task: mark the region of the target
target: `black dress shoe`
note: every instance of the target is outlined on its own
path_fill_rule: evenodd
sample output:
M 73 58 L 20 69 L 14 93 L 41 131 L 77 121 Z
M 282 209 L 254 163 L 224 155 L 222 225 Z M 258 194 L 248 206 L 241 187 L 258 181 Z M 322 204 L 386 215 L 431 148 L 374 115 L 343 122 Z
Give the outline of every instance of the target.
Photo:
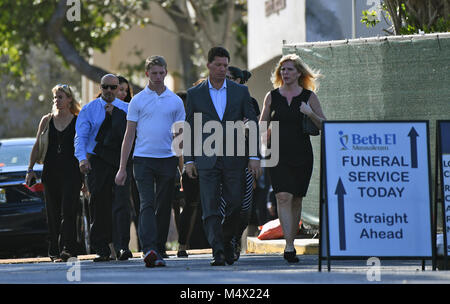
M 223 253 L 221 252 L 219 252 L 214 255 L 213 259 L 210 264 L 212 266 L 225 266 L 225 257 Z
M 240 258 L 241 246 L 241 239 L 233 238 L 234 250 L 234 261 L 236 261 Z
M 180 258 L 187 258 L 188 256 L 188 252 L 187 254 L 186 250 L 179 250 L 177 253 L 177 257 Z
M 60 257 L 63 262 L 67 262 L 72 256 L 68 251 L 63 250 L 60 255 Z
M 58 260 L 60 260 L 60 259 L 59 255 L 51 255 L 49 256 L 52 262 L 54 262 Z
M 233 264 L 235 260 L 234 259 L 234 247 L 232 243 L 233 242 L 226 242 L 224 245 L 224 252 L 225 260 L 228 265 L 232 265 Z
M 122 261 L 127 260 L 128 260 L 128 259 L 133 257 L 133 255 L 131 251 L 127 249 L 122 249 L 119 251 L 118 260 Z
M 63 262 L 63 260 L 58 256 L 52 256 L 50 257 L 52 262 L 57 263 Z
M 283 254 L 284 259 L 288 261 L 290 263 L 298 263 L 299 261 L 299 260 L 296 256 L 296 252 L 294 248 L 294 251 L 284 251 L 284 256 Z
M 111 260 L 110 256 L 108 255 L 104 256 L 99 256 L 93 259 L 93 262 L 106 262 Z

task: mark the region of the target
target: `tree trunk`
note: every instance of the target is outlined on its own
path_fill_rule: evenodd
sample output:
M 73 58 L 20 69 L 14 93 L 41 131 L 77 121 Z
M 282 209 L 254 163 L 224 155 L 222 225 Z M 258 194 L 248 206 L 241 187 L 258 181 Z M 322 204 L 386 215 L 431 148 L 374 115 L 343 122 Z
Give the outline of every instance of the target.
M 62 31 L 63 23 L 66 16 L 67 7 L 66 0 L 60 0 L 56 9 L 47 26 L 47 34 L 50 40 L 53 41 L 64 58 L 69 64 L 73 66 L 83 75 L 89 79 L 99 84 L 103 75 L 111 73 L 101 68 L 93 65 L 92 65 L 81 56 L 71 43 L 67 40 Z M 134 92 L 138 92 L 142 90 L 142 87 L 131 84 Z
M 185 89 L 192 87 L 193 83 L 197 81 L 198 75 L 197 67 L 195 65 L 192 58 L 195 54 L 195 49 L 194 40 L 187 38 L 188 37 L 195 37 L 195 30 L 188 17 L 184 15 L 181 9 L 177 6 L 172 6 L 170 9 L 166 9 L 167 14 L 169 15 L 171 19 L 174 23 L 178 31 L 182 35 L 179 35 L 179 41 L 180 45 L 179 49 L 182 63 L 183 71 L 182 76 Z

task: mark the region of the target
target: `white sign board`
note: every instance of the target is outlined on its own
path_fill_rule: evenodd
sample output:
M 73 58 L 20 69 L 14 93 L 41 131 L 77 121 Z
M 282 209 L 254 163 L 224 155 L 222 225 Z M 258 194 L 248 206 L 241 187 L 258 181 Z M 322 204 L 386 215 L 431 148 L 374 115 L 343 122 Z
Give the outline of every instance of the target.
M 444 210 L 444 217 L 445 231 L 447 243 L 447 255 L 450 255 L 450 247 L 449 243 L 450 237 L 450 121 L 448 122 L 440 122 L 440 140 L 442 167 L 441 165 L 442 175 L 442 179 Z
M 443 154 L 442 156 L 443 170 L 443 185 L 444 189 L 445 215 L 446 234 L 447 242 L 447 254 L 450 255 L 450 244 L 449 246 L 448 242 L 450 239 L 450 154 Z
M 325 183 L 330 249 L 330 257 L 365 257 L 369 256 L 390 257 L 432 257 L 430 179 L 428 145 L 428 122 L 324 122 Z

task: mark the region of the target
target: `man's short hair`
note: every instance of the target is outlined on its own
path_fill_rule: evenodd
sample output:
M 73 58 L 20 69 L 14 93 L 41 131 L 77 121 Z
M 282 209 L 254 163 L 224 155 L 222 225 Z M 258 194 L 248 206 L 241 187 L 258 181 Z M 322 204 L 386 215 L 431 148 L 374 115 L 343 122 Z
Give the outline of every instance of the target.
M 167 69 L 167 64 L 164 58 L 165 57 L 155 55 L 147 58 L 145 64 L 146 71 L 150 70 L 153 66 L 157 65 L 162 66 L 166 71 Z
M 214 60 L 216 56 L 219 57 L 227 57 L 229 62 L 230 60 L 230 55 L 228 51 L 224 48 L 219 46 L 218 47 L 214 47 L 209 50 L 208 55 L 208 63 L 210 63 Z

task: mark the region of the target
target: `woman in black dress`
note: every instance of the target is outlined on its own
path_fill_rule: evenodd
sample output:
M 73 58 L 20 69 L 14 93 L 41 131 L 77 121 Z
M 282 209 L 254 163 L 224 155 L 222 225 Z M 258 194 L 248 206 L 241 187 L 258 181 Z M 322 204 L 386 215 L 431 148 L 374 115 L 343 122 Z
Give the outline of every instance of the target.
M 241 207 L 239 227 L 232 239 L 234 250 L 234 260 L 236 261 L 239 259 L 241 250 L 242 234 L 249 224 L 251 213 L 253 210 L 253 206 L 254 187 L 256 181 L 253 175 L 246 166 L 245 171 L 245 191 Z M 252 75 L 249 71 L 240 69 L 240 68 L 233 66 L 229 66 L 226 77 L 230 80 L 242 85 L 246 84 Z M 259 121 L 260 116 L 260 111 L 258 103 L 255 98 L 251 97 L 251 104 Z M 220 209 L 223 217 L 225 214 L 226 203 L 222 196 L 221 201 L 221 205 Z M 244 123 L 248 121 L 248 119 L 244 119 Z M 248 145 L 248 140 L 245 144 Z
M 44 188 L 49 234 L 49 256 L 54 261 L 66 261 L 71 257 L 76 256 L 78 249 L 76 227 L 76 221 L 77 211 L 80 205 L 80 192 L 82 181 L 77 159 L 74 155 L 74 142 L 76 118 L 81 108 L 80 104 L 75 100 L 71 88 L 67 85 L 58 84 L 52 89 L 53 95 L 53 112 L 42 117 L 38 130 L 38 136 L 44 130 L 44 126 L 48 125 L 49 131 L 48 149 L 45 155 L 42 177 Z M 36 178 L 33 167 L 37 160 L 39 152 L 39 145 L 37 140 L 30 155 L 30 162 L 26 177 L 26 183 L 30 184 L 32 180 Z
M 272 82 L 275 89 L 267 93 L 264 102 L 260 122 L 279 122 L 279 134 L 270 134 L 279 137 L 279 163 L 274 167 L 268 169 L 277 201 L 277 211 L 286 241 L 284 257 L 287 261 L 293 263 L 298 262 L 294 245 L 294 239 L 299 230 L 299 224 L 301 216 L 302 198 L 306 195 L 313 168 L 313 154 L 309 136 L 303 133 L 302 122 L 306 114 L 317 127 L 321 128 L 321 123 L 325 118 L 318 99 L 315 93 L 318 85 L 316 81 L 320 74 L 311 70 L 297 55 L 285 55 L 279 62 L 272 76 Z

